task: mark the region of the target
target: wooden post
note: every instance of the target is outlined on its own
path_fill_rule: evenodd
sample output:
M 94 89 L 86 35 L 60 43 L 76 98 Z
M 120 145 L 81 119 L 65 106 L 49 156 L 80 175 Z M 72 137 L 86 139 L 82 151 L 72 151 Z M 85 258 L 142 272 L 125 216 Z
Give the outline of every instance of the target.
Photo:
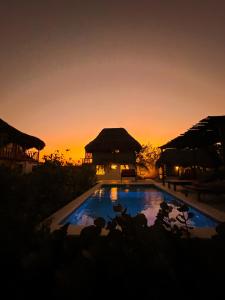
M 222 150 L 223 162 L 225 168 L 225 126 L 222 127 L 221 125 L 219 132 L 220 130 L 221 144 Z
M 222 118 L 216 119 L 214 125 L 215 129 L 214 130 L 216 129 L 220 139 L 221 140 L 217 141 L 221 143 L 222 157 L 224 168 L 225 166 L 225 121 L 223 116 Z
M 165 187 L 165 172 L 164 163 L 162 166 L 162 183 Z

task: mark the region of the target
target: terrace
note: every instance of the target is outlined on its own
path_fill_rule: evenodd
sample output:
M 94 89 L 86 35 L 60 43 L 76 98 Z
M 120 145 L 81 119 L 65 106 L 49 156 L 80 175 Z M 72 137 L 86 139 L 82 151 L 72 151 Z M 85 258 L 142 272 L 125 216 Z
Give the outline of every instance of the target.
M 39 151 L 43 149 L 45 145 L 43 141 L 36 137 L 27 134 L 22 132 L 8 124 L 0 118 L 0 162 L 10 167 L 16 167 L 20 165 L 22 172 L 28 173 L 32 170 L 33 166 L 38 163 L 39 159 Z
M 203 119 L 184 133 L 165 144 L 160 147 L 162 151 L 159 159 L 157 162 L 157 166 L 161 168 L 162 174 L 162 183 L 164 187 L 168 184 L 169 191 L 171 186 L 173 186 L 174 192 L 178 192 L 182 197 L 185 196 L 185 201 L 190 201 L 201 205 L 203 203 L 208 206 L 208 209 L 215 209 L 219 212 L 225 212 L 225 186 L 224 182 L 225 177 L 225 173 L 224 169 L 225 165 L 225 116 L 209 116 Z

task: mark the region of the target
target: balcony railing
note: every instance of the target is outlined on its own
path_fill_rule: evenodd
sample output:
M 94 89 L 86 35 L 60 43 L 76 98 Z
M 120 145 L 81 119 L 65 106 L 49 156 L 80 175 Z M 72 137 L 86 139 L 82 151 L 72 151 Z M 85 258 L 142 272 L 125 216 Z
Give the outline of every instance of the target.
M 33 160 L 38 161 L 39 159 L 39 152 L 27 151 L 25 152 L 16 150 L 0 149 L 0 159 L 7 160 Z
M 82 164 L 91 164 L 93 161 L 93 159 L 91 158 L 83 158 L 82 160 Z
M 26 151 L 26 153 L 29 157 L 30 158 L 36 161 L 39 161 L 39 151 Z

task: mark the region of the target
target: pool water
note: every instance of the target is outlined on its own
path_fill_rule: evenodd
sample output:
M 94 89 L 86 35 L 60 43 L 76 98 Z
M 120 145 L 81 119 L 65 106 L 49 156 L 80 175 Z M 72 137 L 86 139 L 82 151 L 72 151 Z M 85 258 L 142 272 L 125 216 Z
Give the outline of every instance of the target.
M 103 185 L 89 197 L 62 222 L 63 224 L 67 223 L 79 225 L 86 225 L 84 226 L 92 225 L 94 221 L 97 217 L 102 217 L 107 221 L 116 216 L 116 212 L 114 212 L 113 207 L 115 205 L 121 204 L 123 208 L 127 208 L 127 213 L 133 216 L 137 215 L 138 213 L 142 213 L 146 216 L 149 226 L 153 225 L 160 207 L 161 202 L 164 201 L 174 206 L 175 201 L 180 204 L 184 204 L 181 201 L 168 193 L 159 189 L 153 185 L 141 185 Z M 190 207 L 188 212 L 194 212 L 194 217 L 190 220 L 190 225 L 194 227 L 216 227 L 218 223 L 214 220 L 195 209 Z M 170 216 L 175 218 L 178 212 L 175 208 Z

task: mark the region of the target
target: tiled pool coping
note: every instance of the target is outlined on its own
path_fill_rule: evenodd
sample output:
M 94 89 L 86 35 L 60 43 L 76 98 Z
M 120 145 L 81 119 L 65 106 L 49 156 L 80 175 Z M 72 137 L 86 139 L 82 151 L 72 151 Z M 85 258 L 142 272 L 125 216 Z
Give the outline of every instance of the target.
M 95 190 L 100 188 L 103 184 L 112 185 L 128 184 L 131 185 L 147 185 L 152 184 L 164 191 L 172 195 L 180 200 L 205 214 L 219 222 L 225 222 L 225 213 L 221 212 L 214 208 L 204 203 L 201 203 L 193 199 L 193 197 L 186 197 L 180 193 L 172 190 L 153 180 L 148 180 L 144 181 L 135 181 L 137 182 L 129 181 L 125 181 L 122 183 L 119 181 L 104 181 L 100 182 L 84 193 L 60 209 L 49 217 L 46 221 L 50 220 L 50 227 L 51 231 L 58 229 L 63 225 L 59 224 L 70 214 L 84 202 L 88 197 L 92 195 Z M 215 228 L 193 228 L 193 235 L 205 238 L 205 237 L 209 237 L 215 234 Z M 79 234 L 80 232 L 85 226 L 75 225 L 70 225 L 68 229 L 68 234 Z M 103 231 L 103 234 L 107 232 Z

